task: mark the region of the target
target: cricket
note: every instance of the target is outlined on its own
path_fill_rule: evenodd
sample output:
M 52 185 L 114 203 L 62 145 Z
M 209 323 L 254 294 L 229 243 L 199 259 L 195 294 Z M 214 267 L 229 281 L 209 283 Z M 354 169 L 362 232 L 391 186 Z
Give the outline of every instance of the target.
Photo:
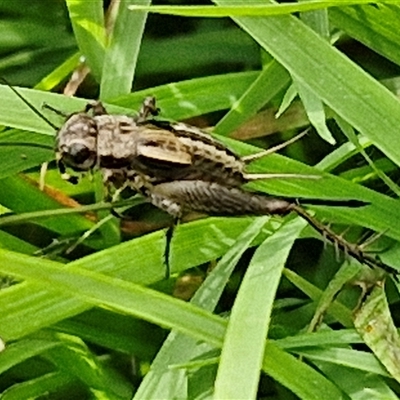
M 245 168 L 253 161 L 273 153 L 302 138 L 307 132 L 303 132 L 284 143 L 252 155 L 241 157 L 207 133 L 194 126 L 157 119 L 159 112 L 155 98 L 151 96 L 145 99 L 136 117 L 109 114 L 100 101 L 89 102 L 84 110 L 68 115 L 45 103 L 43 107 L 63 117 L 65 121 L 55 136 L 55 157 L 61 177 L 72 184 L 78 184 L 80 174 L 96 170 L 101 172 L 107 195 L 115 202 L 124 189 L 128 188 L 140 194 L 149 202 L 173 217 L 173 222 L 167 230 L 165 254 L 166 276 L 170 276 L 169 254 L 174 229 L 184 216 L 191 212 L 212 216 L 248 216 L 273 215 L 284 216 L 292 212 L 304 219 L 327 240 L 347 255 L 372 268 L 379 268 L 393 275 L 397 275 L 397 271 L 384 263 L 377 257 L 367 254 L 361 246 L 350 242 L 314 217 L 306 209 L 307 205 L 320 205 L 344 207 L 363 207 L 365 203 L 354 200 L 289 199 L 270 196 L 264 193 L 251 191 L 242 186 L 252 181 L 267 179 L 321 179 L 319 175 L 306 175 L 283 173 L 248 173 Z M 54 128 L 54 124 L 16 91 L 13 87 L 9 86 L 24 103 Z
M 198 128 L 185 124 L 160 121 L 155 118 L 159 113 L 155 97 L 148 97 L 144 101 L 137 118 L 120 115 L 110 115 L 100 102 L 89 103 L 83 112 L 79 112 L 68 117 L 56 136 L 56 157 L 61 176 L 72 183 L 77 183 L 78 177 L 68 174 L 67 167 L 76 172 L 84 172 L 94 169 L 101 170 L 105 187 L 120 191 L 127 187 L 143 195 L 150 203 L 171 215 L 174 219 L 174 224 L 167 230 L 167 246 L 165 252 L 165 262 L 169 271 L 169 249 L 174 227 L 186 214 L 193 211 L 212 216 L 269 215 L 284 215 L 293 212 L 303 218 L 315 229 L 338 248 L 359 261 L 373 268 L 379 267 L 394 274 L 393 269 L 383 263 L 377 258 L 365 253 L 360 246 L 352 244 L 313 217 L 299 200 L 273 197 L 263 193 L 250 191 L 242 187 L 244 184 L 255 180 L 270 179 L 319 179 L 319 176 L 290 174 L 253 174 L 246 172 L 247 165 L 254 160 L 268 155 L 302 137 L 304 133 L 276 147 L 245 157 L 239 157 L 226 146 Z M 338 201 L 310 200 L 306 199 L 304 205 L 323 205 L 357 207 L 365 204 L 358 201 Z

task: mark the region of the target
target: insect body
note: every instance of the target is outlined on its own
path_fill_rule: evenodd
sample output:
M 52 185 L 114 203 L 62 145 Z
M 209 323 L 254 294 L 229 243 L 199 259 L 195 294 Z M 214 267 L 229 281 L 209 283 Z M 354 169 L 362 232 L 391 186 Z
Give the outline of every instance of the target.
M 152 204 L 179 219 L 188 211 L 195 211 L 211 215 L 250 215 L 273 214 L 283 215 L 293 211 L 305 219 L 316 229 L 337 246 L 360 261 L 372 266 L 378 265 L 390 270 L 379 261 L 367 255 L 316 220 L 301 206 L 295 201 L 270 197 L 264 194 L 251 192 L 242 188 L 243 184 L 256 179 L 265 179 L 273 177 L 305 177 L 297 175 L 251 174 L 246 172 L 247 162 L 259 156 L 241 158 L 225 146 L 197 128 L 179 123 L 160 122 L 148 117 L 157 113 L 154 98 L 147 98 L 137 118 L 120 115 L 109 115 L 100 103 L 90 104 L 84 112 L 70 116 L 58 133 L 56 139 L 56 151 L 60 169 L 66 179 L 75 182 L 75 178 L 65 173 L 65 165 L 76 171 L 86 171 L 96 168 L 101 168 L 105 184 L 116 188 L 128 186 L 144 195 Z M 350 205 L 361 206 L 360 202 L 349 204 L 337 201 L 336 205 Z
M 245 172 L 246 162 L 225 146 L 197 128 L 180 123 L 168 123 L 145 119 L 142 115 L 155 114 L 146 109 L 136 118 L 119 115 L 109 115 L 99 102 L 88 106 L 85 112 L 74 114 L 68 119 L 58 133 L 56 139 L 56 151 L 60 169 L 66 179 L 75 180 L 65 173 L 65 165 L 76 171 L 86 171 L 97 167 L 101 169 L 106 185 L 118 186 L 126 185 L 146 195 L 153 204 L 178 218 L 187 210 L 222 215 L 234 215 L 276 213 L 283 214 L 290 211 L 293 205 L 289 201 L 273 199 L 266 196 L 242 190 L 241 186 L 249 181 L 274 177 L 274 174 L 250 174 Z M 92 117 L 88 113 L 91 108 L 93 112 Z
M 371 267 L 379 267 L 397 277 L 398 271 L 365 253 L 361 246 L 353 245 L 314 218 L 295 200 L 274 198 L 261 193 L 250 192 L 242 188 L 243 184 L 256 179 L 306 177 L 294 174 L 249 174 L 244 171 L 248 162 L 266 155 L 281 148 L 302 136 L 300 135 L 283 144 L 257 154 L 241 158 L 207 134 L 194 127 L 178 123 L 163 123 L 149 118 L 158 114 L 154 98 L 150 97 L 145 100 L 137 118 L 120 115 L 109 115 L 100 102 L 89 104 L 83 112 L 71 115 L 56 135 L 56 156 L 59 168 L 63 178 L 73 183 L 77 183 L 77 178 L 66 173 L 66 165 L 76 171 L 88 171 L 95 168 L 101 168 L 105 184 L 118 188 L 130 187 L 146 196 L 153 204 L 179 219 L 187 211 L 198 211 L 212 215 L 249 215 L 272 214 L 282 215 L 294 211 L 336 246 L 359 261 Z M 329 205 L 358 207 L 366 204 L 358 201 L 322 201 L 318 200 L 307 200 L 307 204 Z M 9 86 L 25 104 L 54 128 L 55 126 L 13 88 Z M 166 261 L 168 266 L 169 243 L 172 233 L 172 227 L 167 233 Z M 309 178 L 319 178 L 314 176 L 305 176 Z
M 59 160 L 76 171 L 85 171 L 95 167 L 108 168 L 127 168 L 138 172 L 144 175 L 153 175 L 163 180 L 192 179 L 215 180 L 234 186 L 243 184 L 246 180 L 243 171 L 244 163 L 232 152 L 200 131 L 196 132 L 185 129 L 183 124 L 160 124 L 155 121 L 149 121 L 141 122 L 134 118 L 123 116 L 109 115 L 105 113 L 90 116 L 86 113 L 79 113 L 71 116 L 57 134 L 56 147 Z

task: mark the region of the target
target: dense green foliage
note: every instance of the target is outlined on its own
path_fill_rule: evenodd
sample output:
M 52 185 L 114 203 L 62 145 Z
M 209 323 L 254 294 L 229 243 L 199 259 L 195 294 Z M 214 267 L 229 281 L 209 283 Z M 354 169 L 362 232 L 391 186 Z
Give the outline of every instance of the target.
M 121 221 L 110 214 L 110 205 L 101 202 L 102 186 L 97 175 L 74 186 L 62 181 L 54 165 L 54 129 L 36 114 L 5 84 L 0 85 L 0 200 L 0 270 L 4 287 L 0 291 L 0 338 L 6 345 L 0 356 L 0 390 L 3 399 L 131 399 L 362 399 L 398 399 L 400 392 L 400 340 L 397 333 L 398 313 L 390 313 L 400 301 L 399 283 L 339 253 L 299 217 L 204 218 L 183 223 L 176 229 L 171 248 L 172 276 L 166 280 L 164 263 L 165 229 L 171 220 L 145 203 L 128 210 L 133 221 Z M 82 110 L 89 99 L 101 98 L 109 112 L 135 115 L 145 95 L 156 95 L 163 119 L 186 120 L 197 126 L 214 126 L 213 134 L 239 154 L 249 154 L 283 141 L 308 126 L 313 126 L 307 137 L 285 149 L 285 155 L 273 154 L 250 165 L 252 171 L 321 175 L 321 179 L 282 179 L 251 183 L 251 190 L 295 198 L 363 200 L 365 207 L 314 207 L 309 210 L 355 244 L 377 234 L 367 247 L 393 268 L 399 269 L 400 218 L 398 172 L 400 161 L 400 104 L 397 97 L 400 77 L 400 4 L 362 1 L 277 3 L 245 0 L 204 2 L 205 7 L 181 8 L 172 0 L 168 7 L 148 8 L 150 1 L 123 0 L 106 2 L 99 0 L 0 1 L 0 74 L 58 127 L 64 120 L 42 108 L 44 102 L 66 113 Z M 73 98 L 61 94 L 72 74 L 84 76 L 86 66 L 91 69 Z M 41 164 L 49 161 L 44 190 L 39 190 Z M 368 296 L 361 298 L 360 286 L 368 288 Z

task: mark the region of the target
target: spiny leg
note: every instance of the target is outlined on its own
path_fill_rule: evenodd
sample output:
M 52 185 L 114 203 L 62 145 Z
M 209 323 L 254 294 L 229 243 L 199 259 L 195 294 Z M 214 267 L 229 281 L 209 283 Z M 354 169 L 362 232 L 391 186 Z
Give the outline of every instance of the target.
M 164 255 L 164 261 L 166 268 L 166 279 L 170 279 L 169 278 L 171 274 L 170 257 L 171 247 L 173 235 L 176 227 L 180 221 L 182 212 L 182 208 L 180 204 L 167 196 L 169 195 L 159 195 L 151 192 L 150 197 L 152 204 L 161 209 L 165 211 L 169 214 L 173 216 L 173 220 L 171 224 L 168 228 L 166 232 L 166 241 Z
M 398 277 L 399 271 L 382 262 L 378 257 L 374 257 L 365 253 L 359 245 L 350 243 L 340 235 L 337 234 L 328 227 L 321 223 L 315 218 L 307 212 L 304 208 L 297 204 L 294 204 L 291 209 L 304 219 L 315 229 L 337 247 L 360 262 L 361 264 L 365 264 L 371 268 L 380 268 L 389 273 L 398 281 Z
M 267 214 L 284 215 L 294 211 L 336 246 L 360 262 L 372 268 L 377 267 L 397 276 L 398 271 L 387 265 L 377 258 L 366 254 L 360 246 L 352 244 L 313 217 L 301 206 L 292 200 L 280 199 L 246 191 L 239 188 L 227 187 L 218 183 L 198 180 L 191 181 L 175 181 L 163 183 L 154 186 L 149 196 L 153 204 L 175 216 L 180 216 L 183 210 L 197 211 L 211 215 L 237 216 L 242 215 L 263 215 Z M 361 202 L 341 201 L 335 202 L 327 200 L 327 204 L 342 206 L 342 205 L 358 207 L 365 204 Z

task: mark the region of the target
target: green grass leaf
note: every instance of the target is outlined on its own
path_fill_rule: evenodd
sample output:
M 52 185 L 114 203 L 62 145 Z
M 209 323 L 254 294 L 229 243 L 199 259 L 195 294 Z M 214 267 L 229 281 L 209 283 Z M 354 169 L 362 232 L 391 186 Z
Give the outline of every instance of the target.
M 196 355 L 198 344 L 194 339 L 178 332 L 172 331 L 169 335 L 153 362 L 150 370 L 146 375 L 142 383 L 135 394 L 135 399 L 164 397 L 168 394 L 168 398 L 173 398 L 179 395 L 180 391 L 184 390 L 187 379 L 185 369 L 171 369 L 170 364 L 181 364 L 187 362 Z M 196 292 L 191 300 L 191 303 L 210 311 L 214 310 L 222 294 L 222 292 L 232 272 L 243 252 L 247 249 L 260 233 L 260 231 L 265 224 L 265 218 L 258 218 L 247 227 L 221 259 L 211 273 L 207 277 L 200 288 Z
M 373 400 L 379 400 L 383 399 L 392 400 L 397 400 L 398 397 L 385 378 L 381 376 L 358 370 L 353 368 L 340 366 L 336 364 L 313 360 L 312 362 L 331 380 L 348 395 L 351 399 L 362 398 L 365 396 L 365 392 L 368 391 L 368 399 Z
M 8 400 L 18 400 L 24 398 L 26 399 L 31 398 L 40 397 L 59 390 L 73 383 L 72 377 L 62 372 L 53 372 L 42 375 L 37 378 L 26 381 L 12 386 L 3 392 L 2 395 L 3 399 Z
M 384 376 L 388 376 L 387 372 L 380 362 L 376 359 L 374 355 L 366 352 L 341 348 L 330 348 L 314 349 L 310 348 L 299 350 L 294 352 L 311 360 L 316 360 L 338 364 L 343 366 L 355 368 L 372 374 L 376 374 Z
M 155 6 L 151 7 L 139 5 L 129 6 L 132 11 L 147 11 L 164 14 L 169 14 L 181 16 L 196 17 L 222 17 L 245 16 L 260 17 L 281 15 L 299 12 L 304 12 L 318 10 L 329 7 L 338 7 L 371 3 L 370 1 L 366 0 L 342 1 L 340 3 L 333 1 L 312 1 L 305 1 L 301 3 L 276 4 L 264 5 L 254 4 L 250 6 L 240 5 L 220 6 L 216 7 L 210 6 Z M 379 1 L 374 2 L 379 4 Z
M 296 18 L 291 16 L 281 16 L 272 18 L 235 18 L 234 20 L 247 32 L 268 52 L 281 64 L 285 67 L 296 80 L 306 86 L 327 105 L 359 131 L 372 141 L 381 151 L 400 166 L 400 143 L 397 139 L 397 132 L 400 121 L 400 103 L 388 90 L 332 46 Z M 231 5 L 231 1 L 219 0 L 214 2 L 221 5 Z
M 194 336 L 199 340 L 203 340 L 215 345 L 220 345 L 220 336 L 224 326 L 221 320 L 202 309 L 154 290 L 137 285 L 127 281 L 74 266 L 63 268 L 58 263 L 46 260 L 37 260 L 17 253 L 13 253 L 2 250 L 2 256 L 9 261 L 6 265 L 0 266 L 0 270 L 6 274 L 17 276 L 41 284 L 45 282 L 58 292 L 79 298 L 94 305 L 101 306 L 106 306 L 116 311 L 146 319 L 151 322 L 192 335 L 197 332 Z M 214 330 L 215 334 L 210 335 Z
M 100 87 L 100 99 L 104 100 L 130 93 L 140 47 L 147 14 L 144 12 L 137 12 L 133 14 L 128 10 L 128 6 L 135 3 L 137 0 L 125 0 L 118 3 L 114 24 L 105 53 L 104 62 Z M 149 0 L 144 4 L 150 4 Z
M 306 333 L 301 333 L 295 336 L 288 336 L 282 339 L 275 340 L 275 342 L 280 348 L 287 349 L 305 347 L 311 347 L 329 345 L 336 345 L 362 343 L 362 339 L 355 329 L 342 329 L 340 330 L 321 330 L 316 332 Z
M 247 71 L 249 72 L 230 73 L 193 79 L 164 85 L 134 92 L 130 94 L 113 99 L 113 104 L 123 107 L 138 109 L 144 98 L 151 95 L 156 97 L 157 103 L 161 110 L 160 117 L 176 120 L 180 120 L 231 108 L 239 99 L 251 84 L 256 80 L 260 73 L 256 71 Z M 213 88 L 212 93 L 209 87 Z
M 354 323 L 357 330 L 363 338 L 365 342 L 374 353 L 379 360 L 386 368 L 390 374 L 398 383 L 400 380 L 400 370 L 397 362 L 400 352 L 400 339 L 398 333 L 391 316 L 384 288 L 381 284 L 377 284 L 372 291 L 357 313 Z
M 35 85 L 35 89 L 39 90 L 48 91 L 52 90 L 57 86 L 73 72 L 75 68 L 79 65 L 79 61 L 81 57 L 81 53 L 75 53 L 45 77 L 37 84 Z
M 23 178 L 18 176 L 5 178 L 0 180 L 0 203 L 14 212 L 19 213 L 33 211 L 59 209 L 63 207 L 58 202 L 40 190 L 37 186 Z M 93 224 L 86 217 L 79 215 L 66 215 L 56 218 L 52 218 L 48 214 L 47 218 L 35 221 L 40 225 L 59 233 L 66 234 L 72 234 L 90 229 Z
M 8 261 L 0 266 L 1 270 L 7 273 L 16 274 L 43 284 L 50 283 L 54 289 L 78 296 L 94 304 L 101 304 L 131 315 L 137 315 L 141 317 L 173 328 L 218 347 L 222 347 L 222 341 L 226 326 L 226 322 L 221 318 L 192 305 L 155 291 L 125 281 L 77 267 L 60 268 L 57 263 L 45 260 L 32 260 L 32 258 L 9 252 L 2 251 L 3 260 Z M 337 397 L 337 389 L 321 375 L 304 365 L 270 343 L 266 349 L 266 353 L 263 364 L 264 370 L 283 383 L 296 393 L 307 393 L 315 398 L 317 389 L 325 388 L 326 398 Z M 287 373 L 282 374 L 282 361 L 287 369 L 294 368 L 298 369 L 297 378 L 308 376 L 307 380 L 299 379 L 287 379 Z M 279 354 L 278 361 L 275 354 Z
M 266 104 L 280 91 L 286 87 L 290 83 L 290 78 L 286 71 L 273 59 L 262 71 L 255 81 L 251 84 L 241 98 L 236 101 L 232 106 L 228 113 L 218 122 L 214 129 L 214 133 L 218 134 L 227 135 L 237 128 Z
M 9 288 L 0 292 L 0 307 L 3 311 L 0 315 L 0 336 L 5 340 L 16 339 L 66 318 L 76 315 L 90 308 L 89 304 L 73 297 L 60 294 L 30 282 L 25 282 Z M 93 271 L 102 272 L 143 285 L 154 283 L 164 278 L 165 274 L 165 268 L 163 264 L 163 255 L 165 243 L 165 232 L 159 231 L 154 233 L 132 240 L 75 261 L 71 265 L 81 268 L 89 268 Z M 178 272 L 217 258 L 224 254 L 236 238 L 249 223 L 252 219 L 241 218 L 233 219 L 218 219 L 202 220 L 180 226 L 177 230 L 172 245 L 172 272 Z M 42 260 L 32 257 L 23 259 L 29 269 L 30 263 L 39 265 Z M 14 324 L 16 319 L 20 320 L 20 324 Z M 210 237 L 215 238 L 211 242 Z
M 344 397 L 343 393 L 329 380 L 319 373 L 314 369 L 302 361 L 276 347 L 272 341 L 267 341 L 262 369 L 279 382 L 290 389 L 301 398 L 319 400 L 322 392 L 325 399 L 338 399 Z
M 15 343 L 10 344 L 1 354 L 0 361 L 0 373 L 3 373 L 12 367 L 30 358 L 38 355 L 52 348 L 61 344 L 58 340 L 49 338 L 43 338 L 39 339 L 33 338 L 27 338 L 22 340 Z
M 174 119 L 184 119 L 219 110 L 228 109 L 243 93 L 256 78 L 259 72 L 246 72 L 244 73 L 236 73 L 197 79 L 164 85 L 158 87 L 140 91 L 119 97 L 113 100 L 113 105 L 105 103 L 106 108 L 109 113 L 136 115 L 145 97 L 151 95 L 156 96 L 158 104 L 162 111 L 162 117 Z M 7 85 L 0 85 L 0 95 L 4 105 L 0 109 L 0 124 L 11 127 L 49 135 L 55 135 L 54 129 L 41 119 L 11 91 Z M 67 114 L 83 110 L 87 104 L 88 100 L 63 96 L 58 94 L 23 88 L 16 87 L 19 93 L 39 111 L 45 102 Z M 60 127 L 64 122 L 61 118 L 43 110 L 43 114 Z M 210 85 L 216 92 L 210 93 Z M 29 134 L 26 141 L 29 142 Z
M 104 62 L 104 58 L 106 42 L 106 33 L 104 23 L 103 2 L 98 0 L 84 1 L 86 0 L 67 0 L 66 3 L 68 7 L 70 17 L 75 36 L 81 52 L 85 57 L 94 75 L 100 80 L 101 75 Z
M 88 390 L 94 394 L 94 397 L 100 398 L 105 398 L 113 400 L 120 400 L 126 397 L 119 394 L 117 387 L 118 380 L 106 369 L 102 367 L 101 360 L 92 353 L 84 342 L 79 338 L 61 333 L 54 334 L 61 344 L 50 349 L 43 356 L 54 365 L 55 368 L 73 376 L 75 379 L 84 383 Z M 130 395 L 130 389 L 127 394 Z
M 7 177 L 11 175 L 28 169 L 38 165 L 44 162 L 51 161 L 54 157 L 54 140 L 49 136 L 33 133 L 28 136 L 26 131 L 14 130 L 9 129 L 2 132 L 0 132 L 0 179 Z
M 336 141 L 329 130 L 326 124 L 326 117 L 324 107 L 322 101 L 313 93 L 305 86 L 301 84 L 294 84 L 301 99 L 311 124 L 316 130 L 321 138 L 327 141 L 329 144 L 334 145 Z
M 221 355 L 220 363 L 215 384 L 214 397 L 219 398 L 242 399 L 255 399 L 257 391 L 265 344 L 273 304 L 283 268 L 295 240 L 300 234 L 305 225 L 304 221 L 298 219 L 281 227 L 261 244 L 256 251 L 250 263 L 236 298 L 229 320 Z
M 400 30 L 399 16 L 400 10 L 396 2 L 390 2 L 390 4 L 381 4 L 377 7 L 370 6 L 358 7 L 332 8 L 329 12 L 329 19 L 332 24 L 345 32 L 349 35 L 400 66 L 399 46 L 400 40 L 399 34 Z
M 290 270 L 286 269 L 283 271 L 283 275 L 292 283 L 315 302 L 319 302 L 323 294 L 321 290 L 297 274 Z M 353 327 L 353 322 L 351 312 L 348 308 L 339 302 L 336 301 L 331 304 L 329 308 L 328 313 L 333 315 L 340 323 L 346 327 Z

